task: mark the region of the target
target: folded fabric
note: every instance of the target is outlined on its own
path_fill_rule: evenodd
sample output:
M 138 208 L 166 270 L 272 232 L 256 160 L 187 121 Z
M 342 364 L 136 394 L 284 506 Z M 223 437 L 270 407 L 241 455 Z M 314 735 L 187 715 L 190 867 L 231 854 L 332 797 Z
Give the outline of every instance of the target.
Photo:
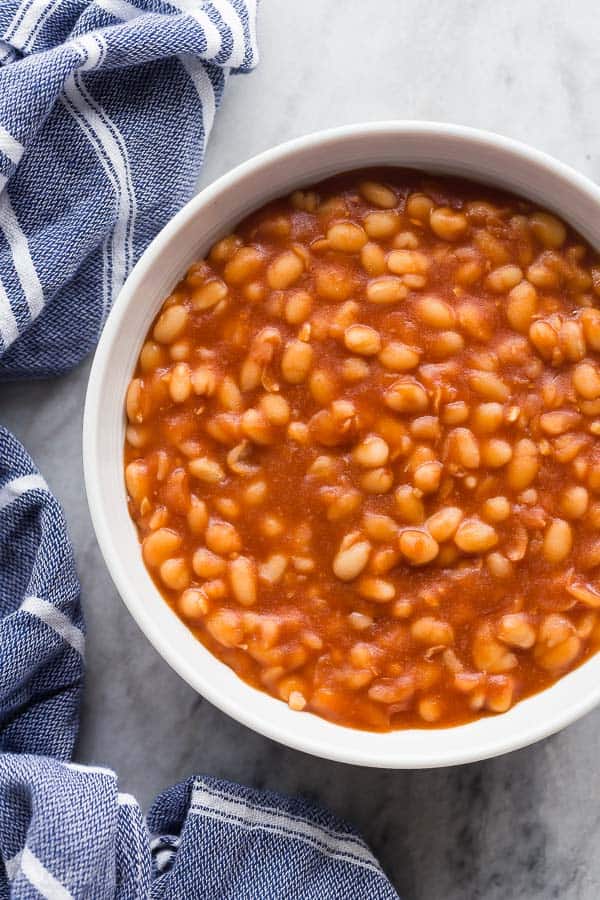
M 84 627 L 80 604 L 80 593 L 73 555 L 61 509 L 25 450 L 5 429 L 0 429 L 0 751 L 41 753 L 67 760 L 71 757 L 77 732 L 79 704 L 83 678 Z
M 5 859 L 6 879 L 0 885 L 0 896 L 100 900 L 148 900 L 322 900 L 397 900 L 397 896 L 362 840 L 338 819 L 299 800 L 245 788 L 212 778 L 197 777 L 168 790 L 156 800 L 145 821 L 133 796 L 119 793 L 113 771 L 23 755 L 0 757 L 0 833 L 3 837 L 2 851 L 12 854 Z
M 248 71 L 257 60 L 254 28 L 255 0 L 180 0 L 176 5 L 154 0 L 6 0 L 0 6 L 0 380 L 56 374 L 72 367 L 94 346 L 114 296 L 149 240 L 190 195 L 228 73 Z M 161 898 L 172 900 L 391 900 L 398 897 L 361 838 L 347 825 L 303 801 L 197 776 L 159 796 L 145 820 L 134 797 L 119 792 L 116 775 L 108 769 L 71 763 L 84 673 L 84 627 L 73 555 L 61 509 L 21 444 L 0 427 L 0 900 L 10 897 L 91 900 Z
M 255 0 L 215 0 L 211 2 L 138 0 L 2 0 L 0 16 L 0 379 L 53 375 L 71 368 L 94 347 L 114 297 L 147 243 L 192 194 L 212 124 L 229 72 L 248 72 L 256 62 Z

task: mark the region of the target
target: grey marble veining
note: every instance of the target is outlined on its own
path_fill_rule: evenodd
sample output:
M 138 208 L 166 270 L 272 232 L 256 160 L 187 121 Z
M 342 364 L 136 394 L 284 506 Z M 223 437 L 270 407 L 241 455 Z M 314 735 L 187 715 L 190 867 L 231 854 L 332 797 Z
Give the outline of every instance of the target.
M 126 612 L 108 576 L 93 535 L 83 491 L 80 436 L 83 400 L 89 365 L 60 380 L 3 387 L 0 394 L 0 419 L 26 444 L 64 506 L 76 550 L 88 627 L 88 679 L 77 759 L 109 765 L 119 771 L 122 790 L 133 792 L 146 808 L 157 791 L 193 772 L 207 772 L 261 786 L 309 795 L 357 823 L 406 900 L 528 900 L 552 898 L 587 900 L 600 896 L 599 710 L 544 743 L 499 759 L 454 769 L 397 773 L 356 768 L 320 761 L 281 747 L 253 733 L 223 715 L 187 687 L 154 652 Z M 242 160 L 282 140 L 317 129 L 355 121 L 394 118 L 438 119 L 488 128 L 534 144 L 600 181 L 600 47 L 597 3 L 587 0 L 504 3 L 487 0 L 455 0 L 426 4 L 410 0 L 344 0 L 306 0 L 294 4 L 279 0 L 263 0 L 258 21 L 262 64 L 252 76 L 231 79 L 209 146 L 201 183 L 205 185 Z

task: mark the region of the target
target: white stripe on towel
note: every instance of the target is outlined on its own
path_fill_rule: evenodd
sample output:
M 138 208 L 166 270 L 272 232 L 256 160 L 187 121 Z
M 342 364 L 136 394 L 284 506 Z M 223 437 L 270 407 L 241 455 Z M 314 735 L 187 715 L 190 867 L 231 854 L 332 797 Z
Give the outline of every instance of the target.
M 9 61 L 13 61 L 15 57 L 15 52 L 13 48 L 4 40 L 0 38 L 0 63 L 8 62 Z
M 74 80 L 81 99 L 89 113 L 88 122 L 100 139 L 104 151 L 108 156 L 116 175 L 119 187 L 118 212 L 112 235 L 111 284 L 110 300 L 116 298 L 133 264 L 133 229 L 137 208 L 127 148 L 122 136 L 114 121 L 107 114 L 105 110 L 89 93 L 82 77 L 76 74 Z
M 258 62 L 258 48 L 255 29 L 248 27 L 249 44 L 251 53 L 251 56 L 249 62 L 251 64 Z M 250 23 L 256 21 L 257 11 L 257 0 L 246 0 L 248 19 Z M 245 38 L 242 22 L 242 28 L 241 37 L 245 44 Z
M 233 68 L 240 66 L 244 60 L 245 50 L 245 44 L 243 26 L 242 21 L 229 0 L 212 0 L 212 5 L 219 13 L 222 19 L 229 28 L 232 34 L 233 40 L 232 52 L 227 60 L 227 64 Z
M 75 48 L 84 58 L 84 62 L 80 69 L 82 71 L 88 71 L 100 66 L 104 60 L 107 50 L 106 43 L 103 37 L 98 33 L 87 33 L 77 38 L 71 42 L 71 46 Z
M 4 862 L 6 874 L 10 882 L 14 879 L 20 870 L 21 866 L 22 851 L 20 851 L 12 857 Z
M 213 86 L 202 62 L 191 54 L 180 54 L 179 58 L 186 70 L 200 98 L 205 140 L 208 138 L 213 124 L 216 108 L 215 96 Z
M 94 132 L 88 123 L 86 117 L 80 112 L 78 105 L 84 105 L 80 97 L 77 105 L 73 99 L 78 94 L 73 74 L 66 81 L 64 92 L 60 99 L 63 104 L 87 137 L 97 156 L 113 189 L 117 204 L 119 196 L 119 186 L 103 153 L 101 145 L 98 141 Z M 107 313 L 111 298 L 111 293 L 108 283 L 110 248 L 112 235 L 108 235 L 103 242 L 103 299 L 104 315 Z
M 108 768 L 96 765 L 88 765 L 71 762 L 63 762 L 64 767 L 70 770 L 81 773 L 108 776 L 116 780 L 116 775 L 114 771 Z
M 51 628 L 82 656 L 84 654 L 85 642 L 84 634 L 77 626 L 73 625 L 66 615 L 59 610 L 50 602 L 36 596 L 29 596 L 24 599 L 20 607 L 21 610 L 35 616 Z
M 9 199 L 8 195 L 5 191 L 0 197 L 0 227 L 10 247 L 13 260 L 13 265 L 18 276 L 27 302 L 31 318 L 35 319 L 43 309 L 44 305 L 43 289 L 31 256 L 27 239 L 21 228 Z
M 126 21 L 134 19 L 141 15 L 145 11 L 124 0 L 96 0 L 96 4 L 114 17 Z
M 17 41 L 12 37 L 23 22 L 27 13 L 27 8 L 31 6 L 34 0 L 22 0 L 15 12 L 10 24 L 6 29 L 3 36 L 4 40 L 9 42 L 15 46 L 17 46 Z
M 25 0 L 20 5 L 13 19 L 13 23 L 6 32 L 4 36 L 12 44 L 22 50 L 32 43 L 38 30 L 45 20 L 51 14 L 62 0 Z M 24 11 L 23 16 L 19 14 Z M 25 9 L 29 3 L 29 8 Z M 20 22 L 16 21 L 20 18 Z
M 156 866 L 159 872 L 164 871 L 176 853 L 176 849 L 166 848 L 159 851 L 153 857 Z
M 74 900 L 73 895 L 52 874 L 29 848 L 25 847 L 22 854 L 21 863 L 21 870 L 32 886 L 47 900 Z
M 211 785 L 209 786 L 200 779 L 195 783 L 214 796 L 222 798 L 231 802 L 245 807 L 248 804 L 236 794 Z M 279 816 L 283 816 L 291 823 L 302 822 L 306 821 L 305 817 L 294 814 L 268 803 L 261 803 L 261 809 Z M 326 834 L 336 838 L 340 838 L 340 832 L 321 824 L 313 824 L 310 826 Z M 361 838 L 356 835 L 348 834 L 342 835 L 344 840 L 359 845 L 361 848 L 365 846 Z
M 271 825 L 265 821 L 260 821 L 258 816 L 253 820 L 227 815 L 217 810 L 192 808 L 189 813 L 199 815 L 219 822 L 228 824 L 245 831 L 251 831 L 260 830 L 283 838 L 300 841 L 325 856 L 371 871 L 379 876 L 383 875 L 381 871 L 372 861 L 364 861 L 353 854 L 330 850 L 323 843 L 316 840 L 312 834 L 303 835 L 284 828 Z
M 0 334 L 6 348 L 18 337 L 19 332 L 18 325 L 2 280 L 0 279 Z
M 107 304 L 116 296 L 122 285 L 133 261 L 133 243 L 132 239 L 133 221 L 136 209 L 135 198 L 126 150 L 119 131 L 103 110 L 100 115 L 95 108 L 93 101 L 79 76 L 73 75 L 67 79 L 62 100 L 90 141 L 107 176 L 114 190 L 117 213 L 116 220 L 112 235 L 112 276 L 110 290 L 105 290 Z M 127 195 L 129 191 L 131 198 L 131 204 Z
M 204 32 L 207 46 L 206 50 L 202 55 L 207 59 L 212 59 L 219 53 L 222 47 L 222 38 L 218 29 L 208 16 L 205 10 L 201 9 L 194 9 L 191 5 L 188 7 L 180 3 L 179 6 L 190 14 L 198 23 Z
M 19 163 L 24 151 L 24 146 L 1 125 L 0 126 L 0 149 L 15 165 Z
M 6 507 L 25 492 L 36 489 L 49 490 L 44 478 L 39 474 L 33 473 L 18 477 L 4 484 L 0 489 L 0 510 Z
M 195 786 L 192 797 L 191 813 L 226 822 L 245 830 L 260 829 L 308 844 L 325 855 L 345 861 L 373 871 L 381 876 L 381 871 L 376 864 L 372 854 L 363 846 L 357 845 L 347 840 L 343 836 L 327 834 L 317 827 L 303 820 L 290 821 L 283 811 L 272 813 L 258 806 L 251 806 L 234 798 L 225 799 L 216 795 L 200 786 Z

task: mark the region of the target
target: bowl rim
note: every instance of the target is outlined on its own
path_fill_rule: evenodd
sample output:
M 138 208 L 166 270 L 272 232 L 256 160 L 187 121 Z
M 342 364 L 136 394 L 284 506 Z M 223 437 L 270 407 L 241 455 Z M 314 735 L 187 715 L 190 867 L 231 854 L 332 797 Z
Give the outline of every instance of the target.
M 393 751 L 370 753 L 354 748 L 351 741 L 340 740 L 338 745 L 303 735 L 301 728 L 285 728 L 253 713 L 251 707 L 230 699 L 225 690 L 210 682 L 165 640 L 158 625 L 136 600 L 127 578 L 124 564 L 115 550 L 110 531 L 110 519 L 104 506 L 101 485 L 95 475 L 99 404 L 113 344 L 118 335 L 121 322 L 142 278 L 181 228 L 195 218 L 199 211 L 216 200 L 220 194 L 248 175 L 270 167 L 303 150 L 358 137 L 378 134 L 398 136 L 442 137 L 451 138 L 475 148 L 500 150 L 545 170 L 553 179 L 562 181 L 588 195 L 600 210 L 600 187 L 584 175 L 546 153 L 521 142 L 490 131 L 448 123 L 412 120 L 385 120 L 357 123 L 313 132 L 276 145 L 244 161 L 221 176 L 190 199 L 157 234 L 140 257 L 114 301 L 96 349 L 87 386 L 83 422 L 83 460 L 85 488 L 93 527 L 103 558 L 121 599 L 148 640 L 173 670 L 195 690 L 226 714 L 253 730 L 286 746 L 326 759 L 364 766 L 395 769 L 435 768 L 479 761 L 530 745 L 562 729 L 590 711 L 600 702 L 600 679 L 575 702 L 556 710 L 553 715 L 522 728 L 516 738 L 508 732 L 502 740 L 475 741 L 475 746 L 465 745 L 461 751 L 410 754 Z M 356 732 L 352 729 L 329 722 L 342 735 Z M 567 678 L 568 674 L 540 693 L 547 694 Z M 257 690 L 236 676 L 249 692 Z M 440 729 L 419 729 L 422 733 L 447 731 Z M 370 732 L 375 742 L 380 733 Z M 578 669 L 590 665 L 588 659 Z M 527 697 L 516 706 L 529 701 Z

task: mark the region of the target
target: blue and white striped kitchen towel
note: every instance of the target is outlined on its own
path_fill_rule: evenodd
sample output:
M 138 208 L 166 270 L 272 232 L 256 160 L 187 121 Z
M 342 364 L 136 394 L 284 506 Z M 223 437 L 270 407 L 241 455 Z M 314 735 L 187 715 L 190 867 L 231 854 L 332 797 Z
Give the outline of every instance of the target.
M 191 196 L 217 108 L 230 72 L 248 72 L 256 63 L 255 0 L 171 0 L 1 0 L 0 17 L 0 379 L 53 375 L 71 368 L 94 347 L 111 303 L 140 254 L 155 234 Z
M 148 241 L 191 194 L 228 72 L 250 70 L 257 58 L 254 29 L 255 0 L 178 0 L 0 0 L 0 379 L 54 375 L 73 367 L 94 345 L 114 296 Z M 397 895 L 361 838 L 344 823 L 305 802 L 198 776 L 169 790 L 156 800 L 145 820 L 134 798 L 118 791 L 116 774 L 107 769 L 70 763 L 77 731 L 84 666 L 84 626 L 72 551 L 61 509 L 21 444 L 0 427 L 0 898 L 64 900 L 145 900 L 149 897 L 182 900 L 397 900 Z

